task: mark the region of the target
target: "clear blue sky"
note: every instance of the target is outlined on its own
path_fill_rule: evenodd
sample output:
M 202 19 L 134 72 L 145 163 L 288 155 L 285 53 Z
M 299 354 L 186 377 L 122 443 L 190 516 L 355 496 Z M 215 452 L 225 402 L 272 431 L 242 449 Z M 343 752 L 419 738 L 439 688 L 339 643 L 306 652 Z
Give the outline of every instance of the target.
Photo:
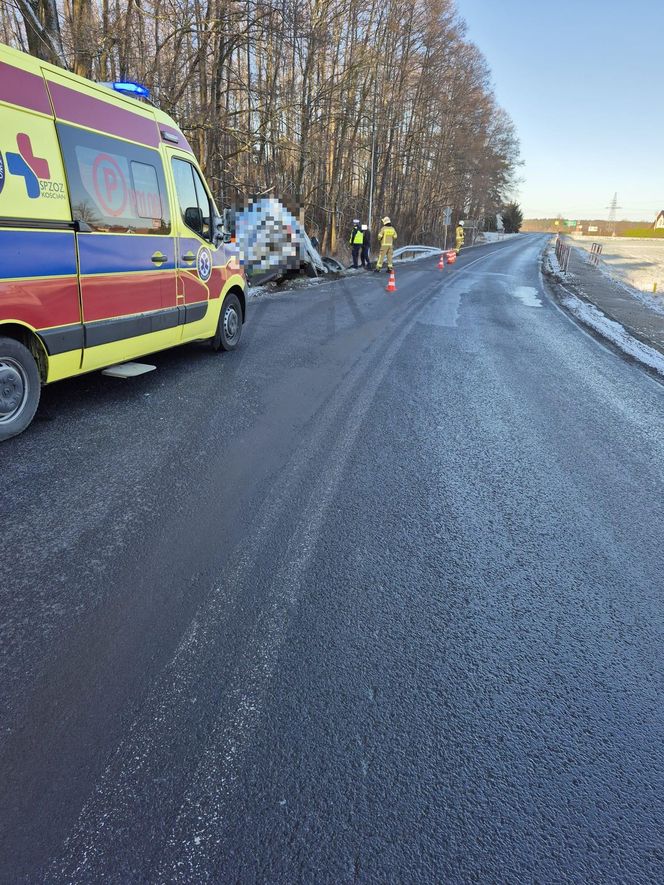
M 619 218 L 653 220 L 664 204 L 664 0 L 456 0 L 459 13 L 468 25 L 467 38 L 479 47 L 491 68 L 497 99 L 514 120 L 521 143 L 523 180 L 517 195 L 525 217 L 603 218 L 614 193 L 618 191 Z

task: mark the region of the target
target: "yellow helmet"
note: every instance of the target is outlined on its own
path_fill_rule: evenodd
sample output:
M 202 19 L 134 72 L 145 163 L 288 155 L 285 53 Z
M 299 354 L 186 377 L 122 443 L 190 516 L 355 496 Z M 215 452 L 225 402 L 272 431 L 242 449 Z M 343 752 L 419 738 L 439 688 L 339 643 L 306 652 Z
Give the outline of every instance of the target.
M 382 224 L 386 225 L 391 223 L 391 220 L 389 216 L 384 216 L 386 217 L 382 218 Z

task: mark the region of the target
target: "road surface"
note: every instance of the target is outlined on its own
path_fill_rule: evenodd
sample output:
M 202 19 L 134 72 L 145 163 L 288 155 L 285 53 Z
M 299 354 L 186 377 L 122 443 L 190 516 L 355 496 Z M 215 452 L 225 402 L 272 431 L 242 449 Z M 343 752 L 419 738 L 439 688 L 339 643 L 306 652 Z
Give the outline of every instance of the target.
M 127 383 L 95 375 L 48 388 L 33 428 L 2 446 L 0 874 L 5 882 L 259 882 L 664 881 L 663 652 L 664 646 L 663 387 L 585 333 L 555 306 L 542 288 L 537 260 L 547 238 L 526 235 L 513 242 L 474 248 L 441 273 L 430 260 L 398 270 L 398 292 L 385 294 L 386 276 L 369 275 L 252 301 L 241 349 L 223 356 L 194 345 L 154 357 L 158 371 Z

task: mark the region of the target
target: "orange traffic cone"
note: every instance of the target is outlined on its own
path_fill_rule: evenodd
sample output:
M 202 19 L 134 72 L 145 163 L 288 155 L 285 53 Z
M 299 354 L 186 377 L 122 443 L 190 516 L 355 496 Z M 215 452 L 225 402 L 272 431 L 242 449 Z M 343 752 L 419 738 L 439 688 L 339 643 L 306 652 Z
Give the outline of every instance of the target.
M 439 270 L 443 270 L 445 265 L 444 262 L 444 254 L 441 252 L 438 264 L 438 268 Z
M 396 292 L 396 287 L 395 274 L 394 270 L 391 270 L 389 276 L 388 284 L 386 288 L 386 292 Z
M 447 253 L 447 258 L 448 264 L 452 264 L 455 263 L 457 255 L 456 256 L 456 251 L 452 250 Z

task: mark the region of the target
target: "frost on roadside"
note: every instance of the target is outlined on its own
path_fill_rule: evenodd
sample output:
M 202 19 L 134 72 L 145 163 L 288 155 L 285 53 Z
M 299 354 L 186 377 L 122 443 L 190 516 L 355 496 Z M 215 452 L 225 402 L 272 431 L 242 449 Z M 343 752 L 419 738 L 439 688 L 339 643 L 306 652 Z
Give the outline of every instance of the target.
M 664 377 L 664 355 L 630 334 L 621 323 L 611 319 L 593 304 L 580 298 L 561 285 L 563 294 L 559 297 L 560 303 L 580 321 L 617 347 L 625 354 L 640 362 Z M 561 269 L 553 247 L 549 246 L 543 254 L 543 269 L 559 283 L 570 284 L 573 274 L 565 274 Z
M 578 298 L 574 295 L 567 293 L 562 298 L 562 304 L 584 323 L 589 326 L 618 347 L 626 354 L 655 370 L 660 375 L 664 378 L 664 356 L 658 351 L 635 338 L 619 323 L 609 318 L 595 306 Z

